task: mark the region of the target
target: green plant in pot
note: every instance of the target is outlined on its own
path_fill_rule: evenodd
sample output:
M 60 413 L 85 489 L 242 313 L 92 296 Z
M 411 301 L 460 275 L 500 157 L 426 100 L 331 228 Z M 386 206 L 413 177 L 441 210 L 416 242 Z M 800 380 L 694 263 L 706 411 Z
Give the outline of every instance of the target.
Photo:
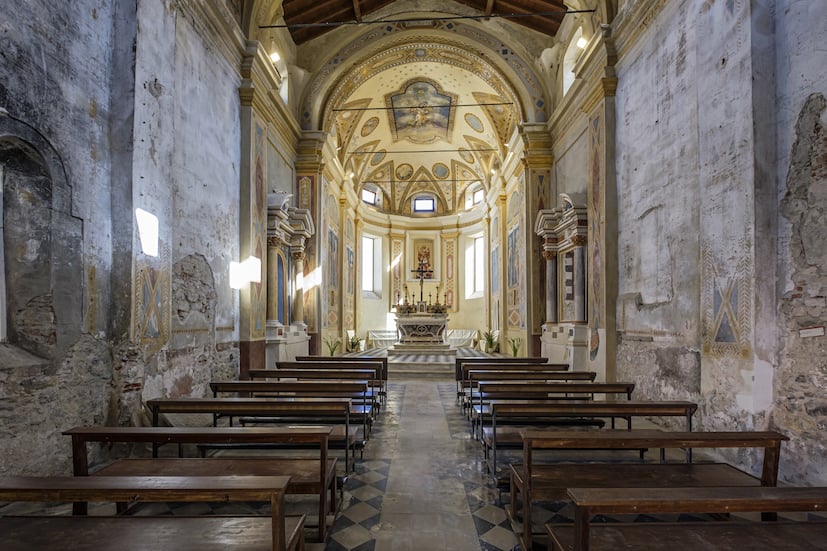
M 493 331 L 484 331 L 482 334 L 484 344 L 485 352 L 494 352 L 497 345 L 497 334 Z
M 329 336 L 325 338 L 325 343 L 328 349 L 330 356 L 334 356 L 337 350 L 341 343 L 341 338 Z
M 517 357 L 519 352 L 522 341 L 521 337 L 515 337 L 511 338 L 507 338 L 509 343 L 513 357 Z

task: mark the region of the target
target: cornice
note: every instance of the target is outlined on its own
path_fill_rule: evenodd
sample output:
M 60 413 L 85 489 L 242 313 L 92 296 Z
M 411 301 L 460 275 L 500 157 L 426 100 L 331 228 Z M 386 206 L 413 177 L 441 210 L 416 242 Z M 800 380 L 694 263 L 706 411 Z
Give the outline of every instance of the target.
M 622 59 L 640 40 L 643 34 L 647 32 L 649 27 L 655 19 L 670 2 L 670 0 L 638 0 L 634 2 L 627 2 L 626 8 L 621 11 L 612 23 L 612 28 L 618 59 Z

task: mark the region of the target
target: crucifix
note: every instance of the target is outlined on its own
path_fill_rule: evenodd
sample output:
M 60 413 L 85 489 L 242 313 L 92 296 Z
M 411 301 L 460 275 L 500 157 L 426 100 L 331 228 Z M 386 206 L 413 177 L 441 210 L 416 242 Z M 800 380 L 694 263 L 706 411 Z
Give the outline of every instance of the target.
M 417 269 L 410 271 L 419 279 L 420 287 L 420 303 L 424 301 L 423 290 L 424 284 L 424 280 L 426 277 L 430 279 L 433 275 L 433 270 L 429 269 L 425 262 L 420 261 L 419 265 Z

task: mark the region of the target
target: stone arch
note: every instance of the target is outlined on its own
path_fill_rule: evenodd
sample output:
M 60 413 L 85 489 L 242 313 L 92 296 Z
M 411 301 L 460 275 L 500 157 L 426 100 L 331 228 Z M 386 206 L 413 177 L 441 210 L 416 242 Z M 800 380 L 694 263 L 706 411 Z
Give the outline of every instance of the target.
M 3 238 L 5 287 L 1 290 L 7 306 L 0 314 L 8 324 L 8 339 L 10 343 L 40 357 L 52 360 L 59 358 L 79 339 L 82 331 L 84 290 L 82 272 L 82 222 L 71 215 L 72 193 L 61 158 L 45 137 L 29 125 L 10 116 L 2 116 L 0 120 L 0 163 L 3 167 Z

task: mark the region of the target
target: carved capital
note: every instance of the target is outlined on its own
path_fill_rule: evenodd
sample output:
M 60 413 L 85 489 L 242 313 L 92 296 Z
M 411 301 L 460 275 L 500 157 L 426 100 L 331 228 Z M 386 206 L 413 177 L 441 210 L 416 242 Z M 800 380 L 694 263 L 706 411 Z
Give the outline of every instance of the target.
M 571 242 L 573 246 L 577 247 L 581 247 L 586 245 L 587 243 L 587 237 L 583 235 L 576 235 L 571 238 Z
M 294 251 L 292 252 L 291 253 L 291 257 L 293 261 L 298 262 L 302 262 L 306 259 L 306 255 L 304 251 Z
M 557 257 L 557 251 L 544 250 L 542 253 L 543 258 L 548 261 L 553 259 Z
M 281 237 L 275 236 L 268 236 L 267 239 L 267 244 L 268 248 L 276 248 L 281 245 L 282 241 Z

